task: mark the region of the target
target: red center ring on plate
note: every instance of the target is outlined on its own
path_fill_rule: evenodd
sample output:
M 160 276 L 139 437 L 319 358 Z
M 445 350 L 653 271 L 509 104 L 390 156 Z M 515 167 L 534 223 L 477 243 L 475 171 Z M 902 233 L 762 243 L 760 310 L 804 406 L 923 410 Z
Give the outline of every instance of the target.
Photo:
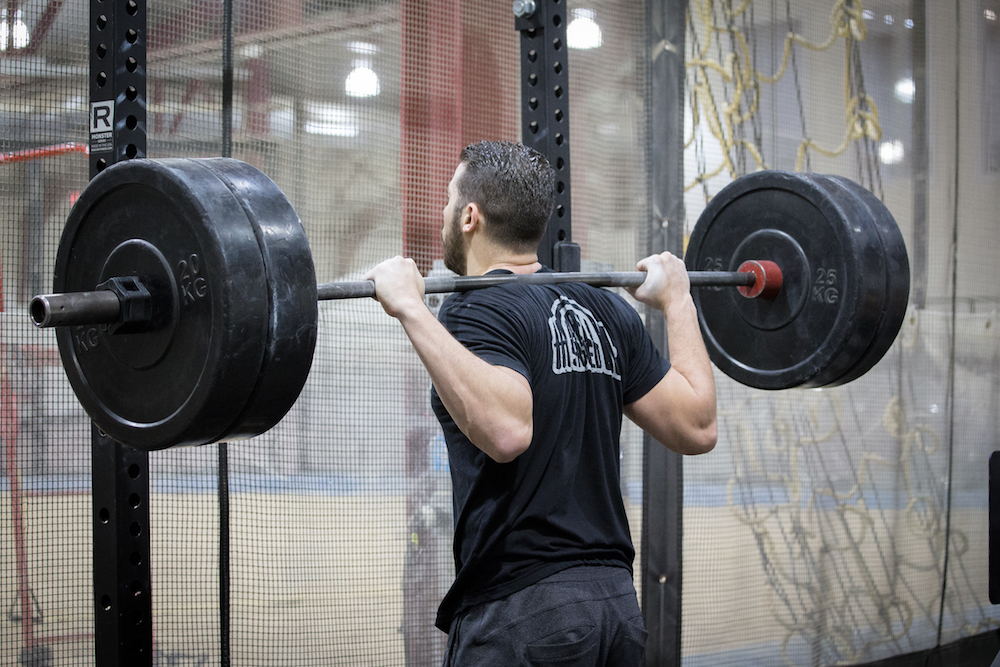
M 776 263 L 766 260 L 747 260 L 738 267 L 738 273 L 754 273 L 756 282 L 751 286 L 739 286 L 738 289 L 741 295 L 747 298 L 753 298 L 774 299 L 780 291 L 783 280 L 782 272 Z

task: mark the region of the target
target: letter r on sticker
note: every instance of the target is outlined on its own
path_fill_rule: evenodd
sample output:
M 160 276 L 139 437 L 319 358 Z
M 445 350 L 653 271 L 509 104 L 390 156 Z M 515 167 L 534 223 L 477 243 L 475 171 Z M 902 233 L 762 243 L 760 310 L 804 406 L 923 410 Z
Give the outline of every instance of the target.
M 111 131 L 113 128 L 113 101 L 105 101 L 92 103 L 91 108 L 91 112 L 90 133 Z

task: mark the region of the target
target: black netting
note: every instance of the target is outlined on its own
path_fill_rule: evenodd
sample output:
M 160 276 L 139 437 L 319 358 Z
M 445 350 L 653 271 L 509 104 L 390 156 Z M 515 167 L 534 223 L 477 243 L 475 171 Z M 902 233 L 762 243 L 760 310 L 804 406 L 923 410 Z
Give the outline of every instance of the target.
M 852 384 L 832 389 L 761 394 L 719 377 L 720 445 L 712 455 L 688 462 L 685 469 L 685 562 L 683 640 L 685 665 L 762 664 L 812 665 L 855 664 L 924 649 L 995 628 L 1000 620 L 987 600 L 986 461 L 997 445 L 993 424 L 997 345 L 992 333 L 998 293 L 978 278 L 990 263 L 995 202 L 995 169 L 989 167 L 991 120 L 985 113 L 996 104 L 996 89 L 980 87 L 997 63 L 995 6 L 929 4 L 923 26 L 908 3 L 691 3 L 688 37 L 686 152 L 687 215 L 691 225 L 709 198 L 734 177 L 764 167 L 846 175 L 874 191 L 893 212 L 908 246 L 913 280 L 909 312 L 893 348 L 873 370 Z M 926 73 L 915 66 L 926 48 Z
M 85 416 L 67 384 L 49 333 L 34 329 L 26 317 L 26 304 L 32 293 L 51 291 L 51 266 L 66 215 L 87 181 L 86 136 L 88 100 L 85 27 L 87 7 L 82 3 L 68 3 L 60 9 L 41 3 L 9 3 L 0 9 L 0 163 L 0 351 L 0 439 L 4 454 L 0 467 L 0 664 L 84 664 L 93 657 L 93 625 L 91 569 L 92 533 L 89 449 L 84 440 Z

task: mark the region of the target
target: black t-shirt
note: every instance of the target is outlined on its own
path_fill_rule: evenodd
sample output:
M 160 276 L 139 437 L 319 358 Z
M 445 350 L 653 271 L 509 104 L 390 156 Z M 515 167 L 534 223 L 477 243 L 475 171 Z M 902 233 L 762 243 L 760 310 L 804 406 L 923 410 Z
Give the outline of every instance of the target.
M 533 393 L 533 438 L 527 450 L 511 463 L 496 463 L 464 437 L 433 390 L 432 403 L 447 442 L 453 487 L 455 582 L 438 609 L 436 625 L 446 633 L 455 614 L 472 605 L 501 598 L 561 570 L 579 564 L 604 564 L 631 569 L 634 553 L 620 488 L 619 441 L 624 405 L 639 399 L 662 379 L 669 367 L 655 347 L 635 310 L 617 294 L 578 283 L 553 285 L 513 284 L 454 294 L 444 302 L 438 318 L 461 343 L 488 363 L 511 368 L 527 378 Z

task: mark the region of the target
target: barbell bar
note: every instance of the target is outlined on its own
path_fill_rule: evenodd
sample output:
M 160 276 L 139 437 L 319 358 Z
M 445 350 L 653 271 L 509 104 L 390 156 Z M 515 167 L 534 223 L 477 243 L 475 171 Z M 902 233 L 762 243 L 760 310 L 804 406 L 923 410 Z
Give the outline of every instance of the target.
M 30 301 L 29 312 L 33 323 L 39 328 L 93 324 L 138 324 L 142 316 L 122 316 L 138 300 L 154 298 L 147 290 L 134 288 L 130 291 L 122 291 L 111 287 L 121 285 L 122 277 L 106 282 L 107 288 L 91 291 L 37 295 Z M 467 291 L 514 283 L 544 285 L 574 282 L 600 287 L 638 287 L 645 281 L 646 272 L 572 272 L 471 276 L 441 276 L 424 278 L 425 294 L 440 294 Z M 751 269 L 741 267 L 740 271 L 689 271 L 688 276 L 692 286 L 730 286 L 752 288 L 756 286 L 757 276 Z M 328 282 L 317 285 L 317 297 L 318 301 L 358 298 L 375 298 L 375 282 L 369 280 Z M 764 282 L 777 280 L 780 286 L 780 269 L 774 264 Z M 141 280 L 132 279 L 132 285 L 141 285 Z M 746 293 L 749 299 L 759 295 Z
M 236 159 L 137 159 L 112 165 L 89 183 L 70 212 L 56 256 L 52 294 L 33 299 L 29 315 L 40 326 L 53 326 L 63 365 L 76 395 L 96 425 L 115 440 L 146 450 L 253 437 L 275 426 L 296 401 L 308 375 L 317 338 L 319 300 L 375 296 L 371 281 L 317 284 L 311 252 L 301 221 L 280 189 L 260 171 Z M 874 366 L 891 346 L 905 315 L 909 285 L 908 259 L 900 231 L 882 203 L 863 187 L 841 177 L 769 171 L 738 178 L 713 198 L 692 230 L 685 257 L 702 332 L 711 358 L 720 370 L 745 385 L 765 389 L 835 386 L 858 378 Z M 603 286 L 637 287 L 646 276 L 641 272 L 581 274 L 541 272 L 537 274 L 426 278 L 425 291 L 430 294 L 486 288 L 513 282 L 544 284 L 571 281 Z

